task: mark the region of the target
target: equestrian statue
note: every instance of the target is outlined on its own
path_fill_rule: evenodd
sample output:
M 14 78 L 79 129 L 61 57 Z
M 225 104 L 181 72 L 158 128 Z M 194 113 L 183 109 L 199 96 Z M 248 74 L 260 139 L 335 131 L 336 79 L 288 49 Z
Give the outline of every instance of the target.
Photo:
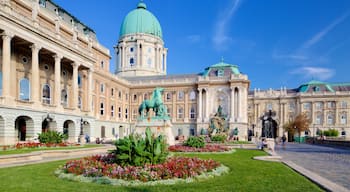
M 149 110 L 151 109 L 155 112 L 155 116 L 158 117 L 167 117 L 167 111 L 166 107 L 163 103 L 162 98 L 162 93 L 164 92 L 164 88 L 155 88 L 153 92 L 152 96 L 150 100 L 144 100 L 139 107 L 139 114 L 141 119 L 145 118 L 145 114 L 147 118 L 149 115 Z M 145 113 L 146 110 L 146 115 Z

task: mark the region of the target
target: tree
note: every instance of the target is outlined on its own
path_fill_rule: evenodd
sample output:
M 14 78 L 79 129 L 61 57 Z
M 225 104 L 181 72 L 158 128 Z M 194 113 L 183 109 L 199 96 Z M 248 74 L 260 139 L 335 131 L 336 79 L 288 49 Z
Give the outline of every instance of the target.
M 309 129 L 309 126 L 311 122 L 306 113 L 301 113 L 295 117 L 293 121 L 290 121 L 284 124 L 283 126 L 284 130 L 289 132 L 293 134 L 297 131 L 300 138 L 301 132 L 305 131 Z

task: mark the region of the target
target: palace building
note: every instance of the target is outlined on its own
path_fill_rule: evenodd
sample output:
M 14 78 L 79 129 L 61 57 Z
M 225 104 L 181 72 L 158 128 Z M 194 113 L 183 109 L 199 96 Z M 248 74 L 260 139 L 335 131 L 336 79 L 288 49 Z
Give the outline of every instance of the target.
M 282 125 L 302 112 L 306 112 L 312 122 L 310 130 L 304 134 L 315 135 L 317 130 L 337 129 L 345 138 L 350 132 L 349 114 L 350 94 L 350 83 L 336 84 L 314 81 L 303 84 L 297 88 L 282 88 L 278 90 L 250 90 L 250 81 L 247 75 L 241 73 L 238 66 L 220 61 L 215 64 L 208 64 L 207 69 L 198 69 L 199 74 L 177 75 L 167 75 L 167 57 L 168 51 L 163 40 L 162 28 L 158 20 L 147 8 L 146 4 L 141 1 L 124 19 L 120 28 L 119 39 L 114 48 L 113 53 L 98 42 L 94 31 L 58 5 L 49 0 L 2 0 L 0 6 L 0 145 L 11 144 L 23 141 L 30 141 L 36 138 L 38 133 L 48 130 L 56 130 L 67 134 L 70 142 L 77 142 L 81 132 L 95 138 L 113 138 L 117 135 L 122 137 L 134 131 L 138 115 L 138 108 L 142 101 L 151 98 L 152 91 L 157 87 L 164 88 L 163 100 L 172 123 L 173 136 L 186 136 L 200 134 L 208 128 L 211 119 L 220 105 L 231 131 L 237 129 L 240 140 L 247 140 L 249 135 L 261 136 L 262 116 L 268 111 L 273 111 L 278 125 L 277 137 L 284 134 Z M 111 55 L 116 58 L 116 74 L 109 72 Z

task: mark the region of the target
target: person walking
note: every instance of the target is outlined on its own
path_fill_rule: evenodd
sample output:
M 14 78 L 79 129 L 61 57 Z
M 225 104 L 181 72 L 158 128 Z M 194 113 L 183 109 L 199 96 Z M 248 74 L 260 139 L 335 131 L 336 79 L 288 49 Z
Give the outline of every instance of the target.
M 286 136 L 284 134 L 282 137 L 282 148 L 285 149 Z

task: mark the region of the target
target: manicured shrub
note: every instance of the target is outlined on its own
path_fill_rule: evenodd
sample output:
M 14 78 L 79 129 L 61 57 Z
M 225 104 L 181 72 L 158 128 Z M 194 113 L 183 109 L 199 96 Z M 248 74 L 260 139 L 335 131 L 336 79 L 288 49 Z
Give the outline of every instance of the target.
M 339 131 L 335 129 L 331 129 L 323 131 L 323 135 L 327 136 L 331 136 L 335 137 L 339 136 Z
M 222 143 L 226 141 L 227 135 L 225 134 L 215 134 L 217 135 L 212 135 L 211 137 L 211 141 L 216 142 L 222 142 Z
M 62 133 L 55 131 L 49 131 L 41 133 L 38 134 L 38 138 L 40 142 L 41 143 L 62 143 L 63 139 L 64 139 L 64 135 Z
M 167 149 L 166 143 L 164 137 L 161 135 L 157 137 L 151 134 L 150 128 L 146 128 L 146 134 L 145 138 L 140 137 L 142 136 L 132 134 L 127 137 L 120 139 L 115 142 L 116 150 L 112 152 L 116 157 L 116 163 L 117 163 L 123 166 L 128 165 L 139 166 L 143 165 L 147 163 L 150 164 L 156 164 L 161 163 L 165 161 L 168 154 Z
M 203 148 L 205 145 L 205 141 L 203 137 L 194 136 L 190 136 L 184 143 L 185 146 L 193 147 L 198 148 Z

